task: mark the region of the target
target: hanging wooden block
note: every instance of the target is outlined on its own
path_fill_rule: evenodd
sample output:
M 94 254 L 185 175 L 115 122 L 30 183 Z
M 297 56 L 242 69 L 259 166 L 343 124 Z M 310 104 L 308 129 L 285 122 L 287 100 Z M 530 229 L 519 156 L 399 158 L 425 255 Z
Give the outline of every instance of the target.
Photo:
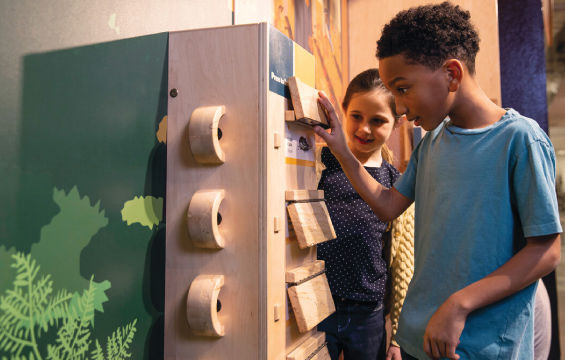
M 335 307 L 325 272 L 325 262 L 322 260 L 316 260 L 306 265 L 290 270 L 286 272 L 285 279 L 288 284 L 288 293 L 298 326 L 299 332 L 306 332 L 310 330 L 335 311 Z
M 330 357 L 327 346 L 325 333 L 321 332 L 315 332 L 313 335 L 295 349 L 289 354 L 287 356 L 287 360 L 330 360 Z
M 296 121 L 310 125 L 318 125 L 326 129 L 330 127 L 328 119 L 324 110 L 318 100 L 318 90 L 309 86 L 301 81 L 295 76 L 294 76 L 287 79 L 296 118 Z M 288 122 L 293 120 L 285 118 Z
M 286 201 L 290 203 L 287 208 L 299 245 L 302 249 L 313 246 L 319 243 L 334 239 L 337 237 L 328 212 L 324 199 L 324 194 L 323 190 L 291 190 L 285 192 Z

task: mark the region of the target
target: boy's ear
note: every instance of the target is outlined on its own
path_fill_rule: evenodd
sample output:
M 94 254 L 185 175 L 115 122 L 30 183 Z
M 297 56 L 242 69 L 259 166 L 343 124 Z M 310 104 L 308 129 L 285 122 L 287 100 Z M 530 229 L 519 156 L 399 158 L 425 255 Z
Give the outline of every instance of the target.
M 458 89 L 462 82 L 464 74 L 464 68 L 462 64 L 459 60 L 455 59 L 450 59 L 445 62 L 444 67 L 446 71 L 449 81 L 449 91 L 452 92 L 456 91 Z

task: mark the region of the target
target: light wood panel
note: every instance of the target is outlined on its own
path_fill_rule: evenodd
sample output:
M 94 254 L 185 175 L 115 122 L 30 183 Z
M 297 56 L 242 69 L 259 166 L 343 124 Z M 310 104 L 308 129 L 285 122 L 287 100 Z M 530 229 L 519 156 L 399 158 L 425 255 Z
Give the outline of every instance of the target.
M 260 314 L 260 253 L 264 246 L 261 240 L 266 238 L 264 225 L 265 209 L 258 205 L 264 198 L 265 182 L 261 169 L 260 154 L 264 151 L 263 138 L 258 135 L 265 132 L 263 122 L 259 121 L 259 113 L 264 105 L 260 102 L 259 59 L 261 48 L 258 25 L 250 25 L 169 33 L 169 89 L 177 88 L 179 95 L 168 102 L 167 165 L 167 230 L 165 322 L 165 359 L 221 359 L 227 354 L 235 354 L 234 359 L 260 359 L 260 335 L 267 330 L 259 320 L 264 314 Z M 225 335 L 215 340 L 196 335 L 189 329 L 184 306 L 190 284 L 199 274 L 224 275 L 224 285 L 219 296 L 222 306 L 217 318 L 225 328 Z M 226 192 L 220 207 L 225 248 L 218 250 L 196 248 L 188 239 L 187 211 L 190 200 L 197 190 L 222 189 Z M 198 163 L 191 152 L 188 139 L 188 121 L 194 109 L 205 106 L 224 106 L 225 112 L 221 120 L 222 138 L 219 143 L 226 156 L 226 163 L 219 165 L 203 165 Z M 246 76 L 234 77 L 238 73 Z

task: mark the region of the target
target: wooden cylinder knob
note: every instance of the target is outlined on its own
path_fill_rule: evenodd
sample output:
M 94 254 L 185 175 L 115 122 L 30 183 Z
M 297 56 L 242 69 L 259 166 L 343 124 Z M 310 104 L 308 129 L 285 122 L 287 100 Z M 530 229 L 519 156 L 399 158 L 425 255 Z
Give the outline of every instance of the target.
M 223 248 L 225 244 L 224 240 L 220 233 L 218 225 L 218 212 L 220 204 L 224 197 L 225 191 L 222 189 L 218 190 L 199 190 L 193 196 L 190 202 L 188 210 L 188 226 L 189 234 L 195 246 L 203 248 Z
M 194 157 L 200 164 L 221 164 L 225 162 L 225 155 L 220 146 L 218 135 L 218 124 L 220 119 L 225 113 L 225 106 L 211 106 L 209 107 L 199 107 L 194 110 L 190 118 L 189 125 L 189 144 Z
M 218 296 L 221 288 L 224 284 L 224 275 L 199 275 L 194 280 L 191 285 L 188 293 L 186 305 L 187 313 L 187 318 L 190 328 L 195 335 L 221 337 L 225 334 L 223 325 L 218 321 L 217 312 L 217 306 Z

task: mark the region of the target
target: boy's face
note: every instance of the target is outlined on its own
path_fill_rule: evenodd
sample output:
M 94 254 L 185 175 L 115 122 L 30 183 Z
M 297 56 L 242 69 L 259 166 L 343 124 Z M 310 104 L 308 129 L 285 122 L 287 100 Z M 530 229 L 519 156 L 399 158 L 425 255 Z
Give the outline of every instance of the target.
M 405 114 L 408 121 L 414 121 L 416 126 L 420 126 L 427 131 L 433 130 L 448 116 L 453 100 L 453 94 L 449 90 L 450 77 L 446 69 L 442 67 L 437 70 L 432 70 L 425 66 L 406 61 L 402 54 L 381 59 L 379 65 L 379 72 L 384 84 L 394 95 L 398 115 Z

